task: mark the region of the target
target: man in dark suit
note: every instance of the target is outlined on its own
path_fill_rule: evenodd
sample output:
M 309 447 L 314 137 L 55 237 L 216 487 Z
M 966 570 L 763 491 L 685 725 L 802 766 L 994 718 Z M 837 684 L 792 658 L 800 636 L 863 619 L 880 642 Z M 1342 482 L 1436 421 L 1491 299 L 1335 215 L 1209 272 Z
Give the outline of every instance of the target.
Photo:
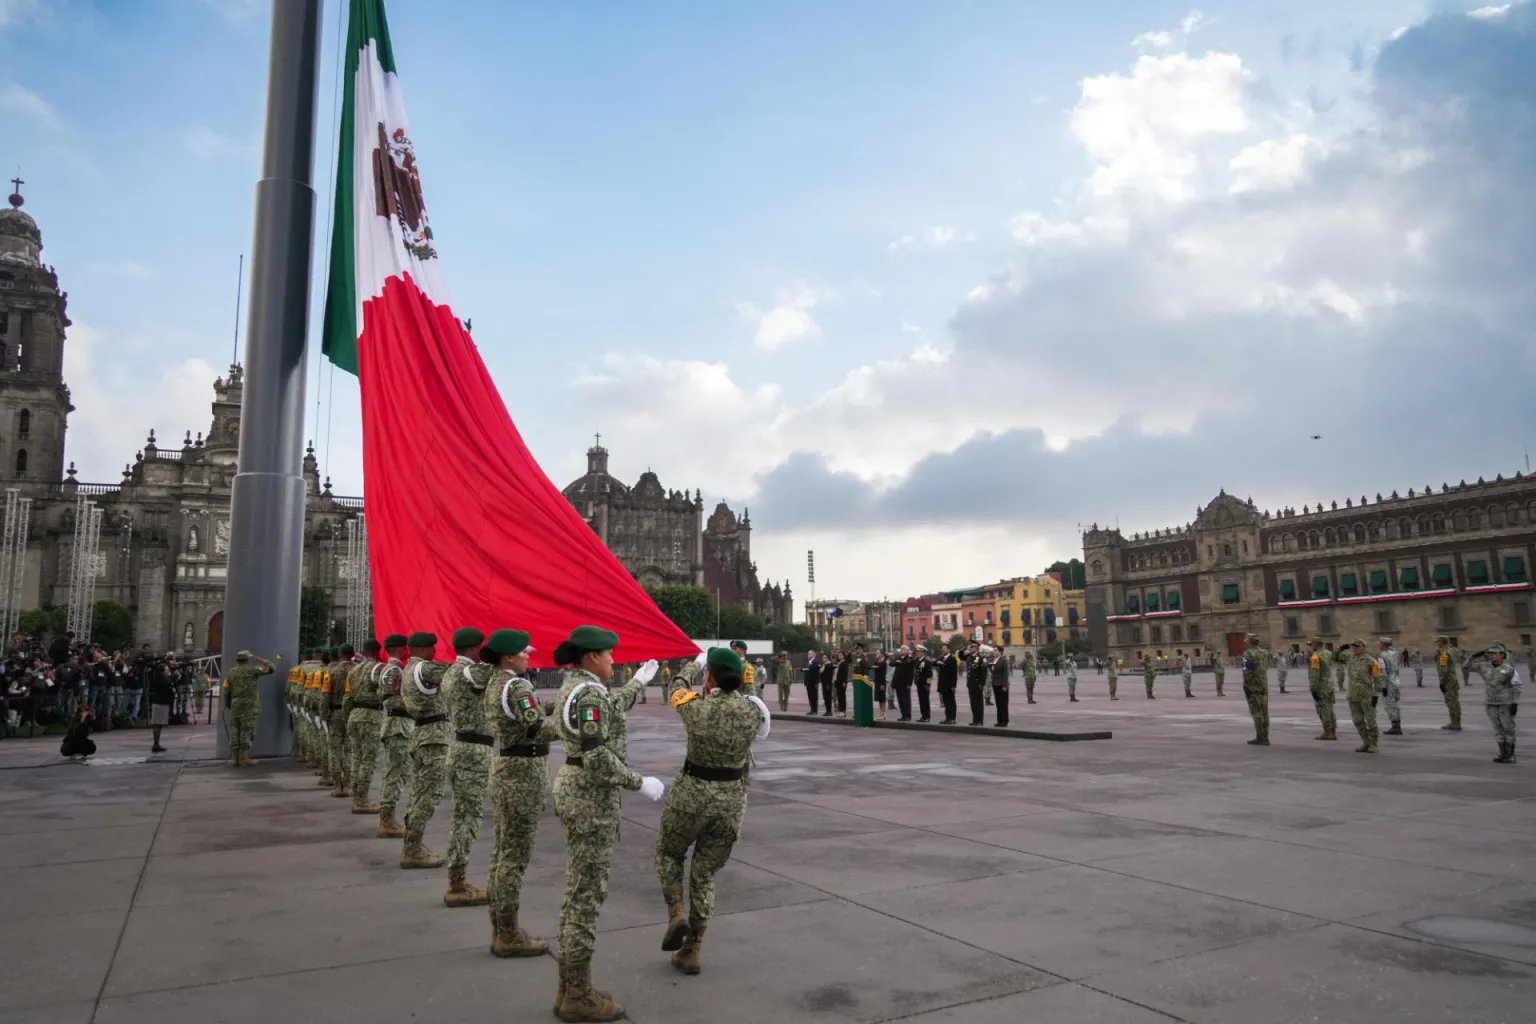
M 820 678 L 820 667 L 817 660 L 817 653 L 813 650 L 808 652 L 807 661 L 802 670 L 802 679 L 810 705 L 809 714 L 816 715 L 818 706 L 818 693 Z

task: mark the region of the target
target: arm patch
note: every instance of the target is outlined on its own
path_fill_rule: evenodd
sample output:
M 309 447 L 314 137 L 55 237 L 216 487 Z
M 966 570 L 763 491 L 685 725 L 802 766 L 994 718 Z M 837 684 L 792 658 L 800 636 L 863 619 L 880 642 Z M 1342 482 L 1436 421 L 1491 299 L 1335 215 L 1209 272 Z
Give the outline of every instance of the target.
M 686 704 L 699 698 L 699 693 L 688 689 L 679 689 L 672 694 L 670 698 L 670 704 L 675 709 L 680 709 Z

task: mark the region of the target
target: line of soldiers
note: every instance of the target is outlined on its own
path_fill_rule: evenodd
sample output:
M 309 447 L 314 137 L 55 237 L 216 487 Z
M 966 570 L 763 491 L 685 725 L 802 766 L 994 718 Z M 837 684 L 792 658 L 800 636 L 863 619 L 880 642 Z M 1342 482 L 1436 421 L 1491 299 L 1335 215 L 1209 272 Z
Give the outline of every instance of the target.
M 811 715 L 833 716 L 846 717 L 849 680 L 865 679 L 871 687 L 881 720 L 894 705 L 900 722 L 913 721 L 912 697 L 915 688 L 919 723 L 932 721 L 931 690 L 936 687 L 944 717 L 939 724 L 956 724 L 958 717 L 957 691 L 964 674 L 972 725 L 984 725 L 984 706 L 996 704 L 996 727 L 1006 727 L 1009 720 L 1009 697 L 1013 665 L 1001 650 L 974 642 L 957 652 L 946 641 L 937 657 L 920 645 L 902 645 L 891 658 L 882 650 L 869 657 L 864 644 L 855 642 L 851 653 L 840 650 L 824 655 L 812 650 L 800 671 Z M 788 711 L 794 672 L 785 651 L 775 657 L 775 676 L 780 710 Z M 1028 704 L 1033 704 L 1038 671 L 1033 651 L 1026 653 L 1022 666 Z M 1068 680 L 1074 702 L 1076 681 L 1075 666 L 1069 662 Z
M 1323 730 L 1316 740 L 1337 741 L 1336 681 L 1347 678 L 1346 701 L 1361 741 L 1357 753 L 1379 753 L 1380 732 L 1376 708 L 1384 703 L 1390 725 L 1385 735 L 1403 735 L 1401 721 L 1400 654 L 1389 637 L 1379 637 L 1377 654 L 1368 654 L 1366 640 L 1356 639 L 1347 647 L 1329 651 L 1320 637 L 1312 637 L 1307 662 L 1309 686 Z M 1522 682 L 1505 645 L 1498 643 L 1461 657 L 1448 636 L 1438 636 L 1435 662 L 1450 721 L 1440 727 L 1447 731 L 1462 731 L 1461 685 L 1463 668 L 1476 672 L 1485 682 L 1485 705 L 1499 750 L 1494 763 L 1515 763 L 1515 722 Z M 1273 657 L 1256 634 L 1248 634 L 1241 663 L 1244 692 L 1257 733 L 1250 745 L 1269 746 L 1268 663 Z
M 688 755 L 669 792 L 660 778 L 642 776 L 628 766 L 626 714 L 660 670 L 655 660 L 644 664 L 623 684 L 617 684 L 613 660 L 618 635 L 593 626 L 581 626 L 555 648 L 552 661 L 566 670 L 556 699 L 540 701 L 528 676 L 530 635 L 517 629 L 459 629 L 452 636 L 453 663 L 436 662 L 437 636 L 425 631 L 367 641 L 359 655 L 348 646 L 311 652 L 289 673 L 286 700 L 295 727 L 295 757 L 310 764 L 335 797 L 350 797 L 352 814 L 378 815 L 377 837 L 403 839 L 402 869 L 435 869 L 445 861 L 423 845 L 423 834 L 451 780 L 453 801 L 444 902 L 449 907 L 489 905 L 493 956 L 532 957 L 548 953 L 548 944 L 519 926 L 520 892 L 545 802 L 548 753 L 557 741 L 565 758 L 553 786 L 554 806 L 566 839 L 566 881 L 558 928 L 559 988 L 553 1010 L 562 1021 L 613 1021 L 625 1016 L 622 1005 L 590 982 L 598 916 L 607 895 L 611 861 L 618 838 L 622 790 L 638 791 L 653 801 L 667 795 L 654 862 L 669 917 L 661 944 L 676 969 L 689 976 L 700 972 L 702 942 L 716 903 L 715 876 L 728 861 L 744 819 L 753 742 L 769 734 L 771 717 L 764 703 L 747 689 L 748 666 L 737 650 L 713 647 L 666 682 L 666 697 L 685 727 Z M 488 797 L 496 829 L 486 890 L 468 884 L 467 863 Z M 381 746 L 386 766 L 380 804 L 368 800 Z M 396 806 L 409 790 L 403 825 L 395 819 Z

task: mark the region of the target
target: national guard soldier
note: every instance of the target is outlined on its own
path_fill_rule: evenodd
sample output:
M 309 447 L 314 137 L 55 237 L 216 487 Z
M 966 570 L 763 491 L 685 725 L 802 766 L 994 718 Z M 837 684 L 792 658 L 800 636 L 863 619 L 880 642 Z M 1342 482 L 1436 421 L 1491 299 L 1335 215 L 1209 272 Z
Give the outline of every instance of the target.
M 1288 663 L 1290 655 L 1287 650 L 1273 654 L 1276 664 L 1279 693 L 1287 694 L 1286 684 L 1288 669 Z
M 1185 697 L 1190 699 L 1194 696 L 1192 692 L 1192 661 L 1189 655 L 1181 649 L 1177 651 Z
M 745 642 L 740 640 L 734 640 L 729 643 L 729 649 L 733 651 L 742 659 L 743 669 L 743 692 L 761 697 L 757 690 L 758 676 L 756 667 L 746 660 L 747 654 L 747 646 Z
M 1336 687 L 1345 689 L 1347 694 L 1346 682 L 1348 666 L 1353 654 L 1350 648 L 1341 648 L 1335 652 L 1334 665 Z
M 1118 700 L 1117 692 L 1118 674 L 1120 659 L 1110 655 L 1106 660 L 1106 670 L 1110 700 Z
M 448 666 L 434 660 L 438 639 L 427 630 L 411 633 L 407 641 L 411 656 L 404 667 L 401 694 L 415 724 L 410 746 L 413 780 L 405 817 L 405 834 L 400 865 L 402 869 L 430 869 L 441 865 L 443 859 L 425 847 L 423 840 L 425 829 L 442 798 L 446 787 L 446 766 L 450 736 L 441 683 Z
M 1156 668 L 1151 656 L 1145 652 L 1141 652 L 1142 668 L 1147 699 L 1155 699 L 1154 688 L 1156 672 Z
M 1379 699 L 1377 688 L 1380 677 L 1380 667 L 1377 660 L 1366 655 L 1364 640 L 1358 639 L 1352 642 L 1350 650 L 1343 661 L 1348 677 L 1348 700 L 1352 719 L 1362 739 L 1362 745 L 1355 751 L 1359 753 L 1378 753 L 1379 729 L 1376 716 L 1376 706 Z
M 376 766 L 384 717 L 382 696 L 379 687 L 379 678 L 385 666 L 380 660 L 382 645 L 375 639 L 370 638 L 363 643 L 363 657 L 353 669 L 349 679 L 350 707 L 347 722 L 350 777 L 352 781 L 352 814 L 378 814 L 380 805 L 370 803 L 368 799 Z
M 294 742 L 292 755 L 295 760 L 303 760 L 303 740 L 301 728 L 301 720 L 298 713 L 297 698 L 299 671 L 297 663 L 288 670 L 284 690 L 284 704 L 289 716 L 289 720 L 294 736 Z
M 1308 659 L 1308 670 L 1309 688 L 1324 732 L 1314 739 L 1332 741 L 1337 740 L 1337 728 L 1334 685 L 1331 672 L 1332 656 L 1324 647 L 1321 637 L 1313 637 L 1310 642 L 1311 652 Z
M 1384 703 L 1391 724 L 1385 735 L 1404 735 L 1401 726 L 1400 656 L 1389 637 L 1379 637 L 1379 660 L 1381 665 L 1384 688 Z
M 1035 653 L 1032 648 L 1026 651 L 1023 671 L 1026 689 L 1027 704 L 1035 704 L 1035 688 L 1037 680 L 1037 666 Z
M 518 924 L 521 886 L 532 851 L 544 802 L 550 734 L 544 719 L 556 710 L 552 701 L 540 702 L 526 675 L 531 647 L 528 633 L 511 628 L 492 631 L 481 651 L 481 660 L 493 669 L 484 696 L 485 715 L 501 746 L 491 771 L 490 796 L 494 818 L 494 840 L 487 892 L 493 935 L 491 953 L 499 958 L 540 956 L 549 950 L 546 942 L 523 931 Z M 637 672 L 638 685 L 646 685 Z
M 1266 653 L 1258 636 L 1250 633 L 1246 637 L 1247 646 L 1242 658 L 1242 682 L 1243 690 L 1257 734 L 1253 740 L 1248 741 L 1249 745 L 1269 746 L 1268 670 Z
M 1210 653 L 1212 671 L 1214 675 L 1216 692 L 1218 697 L 1224 697 L 1225 659 L 1219 651 L 1213 650 Z
M 1079 702 L 1076 695 L 1077 683 L 1077 665 L 1075 656 L 1070 654 L 1065 657 L 1066 667 L 1066 674 L 1069 696 L 1069 702 Z
M 379 691 L 384 697 L 385 717 L 380 736 L 384 763 L 377 838 L 403 838 L 407 833 L 395 817 L 395 810 L 410 778 L 410 746 L 415 727 L 402 693 L 403 675 L 403 659 L 408 655 L 407 638 L 404 634 L 388 634 L 383 643 L 388 659 L 379 676 Z
M 351 796 L 347 759 L 347 743 L 346 722 L 348 710 L 345 706 L 348 680 L 353 664 L 353 650 L 349 644 L 341 648 L 331 648 L 332 661 L 322 681 L 323 712 L 327 731 L 327 757 L 334 786 L 332 796 L 338 798 L 346 798 Z
M 247 755 L 254 737 L 259 713 L 259 677 L 273 672 L 273 665 L 264 659 L 257 659 L 258 665 L 252 666 L 252 653 L 242 649 L 235 656 L 236 665 L 226 675 L 224 681 L 224 706 L 229 715 L 230 764 L 235 767 L 256 765 L 256 761 Z
M 739 834 L 747 806 L 752 744 L 770 733 L 771 717 L 760 699 L 744 693 L 740 657 L 733 651 L 711 648 L 699 662 L 694 662 L 670 684 L 669 701 L 683 720 L 687 743 L 685 761 L 670 790 L 661 819 L 655 863 L 669 917 L 661 949 L 674 952 L 670 963 L 686 975 L 699 974 L 701 944 L 715 905 L 715 877 L 728 861 Z M 704 676 L 702 695 L 691 687 L 702 672 Z M 684 868 L 691 847 L 692 851 L 685 893 Z
M 450 907 L 480 906 L 487 902 L 486 893 L 467 882 L 467 863 L 483 816 L 486 791 L 489 787 L 494 739 L 486 717 L 484 693 L 491 674 L 491 666 L 479 660 L 485 637 L 479 629 L 467 627 L 456 630 L 452 638 L 456 659 L 443 676 L 442 688 L 454 735 L 447 758 L 447 771 L 452 788 L 452 821 L 446 859 L 450 881 L 443 902 Z
M 564 1021 L 614 1021 L 624 1016 L 624 1008 L 607 993 L 591 986 L 591 961 L 595 947 L 597 919 L 608 892 L 610 866 L 620 827 L 621 791 L 639 791 L 651 800 L 659 800 L 666 789 L 659 779 L 639 775 L 627 765 L 627 711 L 634 705 L 641 681 L 654 676 L 654 664 L 648 662 L 627 685 L 611 691 L 606 686 L 612 675 L 613 651 L 620 641 L 616 633 L 588 625 L 578 627 L 553 652 L 554 663 L 567 669 L 557 699 L 565 759 L 555 781 L 555 808 L 566 838 L 566 879 L 557 940 L 560 969 L 560 990 L 555 1012 Z
M 1485 703 L 1499 749 L 1499 755 L 1493 759 L 1494 763 L 1507 764 L 1515 763 L 1516 737 L 1515 721 L 1521 692 L 1522 682 L 1505 646 L 1500 643 L 1495 643 L 1483 651 L 1470 657 L 1467 662 L 1483 679 L 1485 686 Z
M 774 663 L 774 674 L 779 707 L 782 713 L 788 711 L 794 675 L 794 671 L 787 651 L 781 650 L 775 654 Z
M 1448 709 L 1450 722 L 1440 728 L 1450 731 L 1462 731 L 1462 711 L 1460 699 L 1461 680 L 1456 659 L 1450 645 L 1450 637 L 1442 635 L 1437 637 L 1437 648 L 1435 656 L 1435 663 L 1439 681 L 1439 686 Z
M 317 765 L 318 785 L 333 789 L 334 783 L 330 769 L 326 711 L 323 702 L 323 686 L 329 672 L 330 658 L 328 650 L 316 648 L 307 681 L 306 707 L 313 736 L 313 758 Z
M 1416 684 L 1417 688 L 1423 688 L 1423 658 L 1421 652 L 1416 648 L 1411 655 L 1411 662 L 1414 669 Z

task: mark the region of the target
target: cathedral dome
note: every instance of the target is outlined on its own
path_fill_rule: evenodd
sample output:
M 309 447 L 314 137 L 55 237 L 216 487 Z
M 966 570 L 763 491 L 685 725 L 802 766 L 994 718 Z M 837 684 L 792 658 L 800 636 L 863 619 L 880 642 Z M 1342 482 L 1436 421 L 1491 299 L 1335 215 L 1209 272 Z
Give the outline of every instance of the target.
M 0 261 L 38 266 L 41 247 L 41 235 L 37 224 L 31 216 L 20 209 L 22 203 L 20 195 L 12 194 L 9 209 L 0 209 Z

